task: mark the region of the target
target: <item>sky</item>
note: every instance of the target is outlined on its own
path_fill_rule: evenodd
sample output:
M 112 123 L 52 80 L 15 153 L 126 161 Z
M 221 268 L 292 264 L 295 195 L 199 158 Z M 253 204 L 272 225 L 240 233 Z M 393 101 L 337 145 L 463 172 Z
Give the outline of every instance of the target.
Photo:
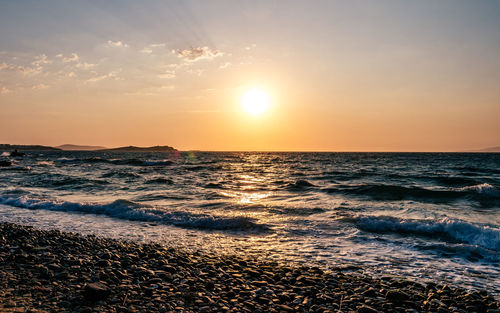
M 0 0 L 0 143 L 58 145 L 68 143 L 113 147 L 129 145 L 169 145 L 181 150 L 278 151 L 458 151 L 500 146 L 500 1 L 367 1 L 216 1 L 114 1 L 14 1 Z M 250 114 L 241 107 L 245 93 L 257 88 L 270 100 L 268 110 L 258 115 Z

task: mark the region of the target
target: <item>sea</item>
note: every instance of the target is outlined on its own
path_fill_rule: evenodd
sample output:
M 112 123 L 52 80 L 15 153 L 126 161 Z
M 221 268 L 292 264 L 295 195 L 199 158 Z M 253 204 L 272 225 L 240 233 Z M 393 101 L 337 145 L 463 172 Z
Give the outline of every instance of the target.
M 322 267 L 328 270 L 343 270 L 372 275 L 393 276 L 423 282 L 433 281 L 473 289 L 485 289 L 498 296 L 500 292 L 500 153 L 343 153 L 193 152 L 154 153 L 132 152 L 90 152 L 52 151 L 48 152 L 27 152 L 25 156 L 15 158 L 4 152 L 0 159 L 12 161 L 12 165 L 0 167 L 0 221 L 34 226 L 39 229 L 53 229 L 141 242 L 153 242 L 185 250 L 268 259 L 281 263 Z

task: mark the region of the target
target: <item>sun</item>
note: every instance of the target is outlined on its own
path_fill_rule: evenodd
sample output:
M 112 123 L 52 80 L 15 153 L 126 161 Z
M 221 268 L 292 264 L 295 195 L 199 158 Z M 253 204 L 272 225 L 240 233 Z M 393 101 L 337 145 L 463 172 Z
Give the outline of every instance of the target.
M 250 89 L 244 93 L 241 99 L 241 103 L 244 110 L 248 113 L 254 115 L 259 115 L 267 111 L 270 102 L 268 94 L 264 90 L 258 89 Z

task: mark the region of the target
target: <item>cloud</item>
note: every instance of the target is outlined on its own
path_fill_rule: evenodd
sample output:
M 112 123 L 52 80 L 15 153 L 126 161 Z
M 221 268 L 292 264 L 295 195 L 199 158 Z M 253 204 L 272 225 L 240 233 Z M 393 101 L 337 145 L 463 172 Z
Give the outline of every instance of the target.
M 47 55 L 43 54 L 35 57 L 35 61 L 32 62 L 32 65 L 34 65 L 38 67 L 40 67 L 44 64 L 50 64 L 53 62 L 49 60 L 48 59 Z
M 11 90 L 7 89 L 4 85 L 0 90 L 0 94 L 4 95 L 11 92 Z
M 149 54 L 153 53 L 153 50 L 157 48 L 165 48 L 166 46 L 166 44 L 164 43 L 160 43 L 156 44 L 151 44 L 145 47 L 142 50 L 138 51 L 145 54 Z
M 146 54 L 150 54 L 154 51 L 150 48 L 146 47 L 141 50 L 139 51 L 142 53 Z
M 49 86 L 44 84 L 39 84 L 32 87 L 33 90 L 38 90 L 45 89 L 49 88 Z
M 176 75 L 175 71 L 171 70 L 168 70 L 163 73 L 158 75 L 158 78 L 167 79 L 172 79 L 176 77 Z
M 219 66 L 220 69 L 225 69 L 231 66 L 232 64 L 229 62 L 227 62 Z
M 208 47 L 204 46 L 206 47 L 192 47 L 188 49 L 182 50 L 180 49 L 171 51 L 179 56 L 177 57 L 179 57 L 191 62 L 197 61 L 203 59 L 212 59 L 218 56 L 222 56 L 224 54 L 218 50 L 213 50 Z
M 67 57 L 63 57 L 62 60 L 64 63 L 75 62 L 79 60 L 79 56 L 75 53 L 72 53 L 71 56 Z
M 254 44 L 252 44 L 248 46 L 245 47 L 245 50 L 250 50 L 256 47 L 257 46 L 254 42 Z
M 166 92 L 174 90 L 176 87 L 173 85 L 161 85 L 163 86 L 154 87 L 144 88 L 138 91 L 125 93 L 125 95 L 134 96 L 154 96 L 159 95 Z
M 116 72 L 110 72 L 110 73 L 103 75 L 98 76 L 90 78 L 85 81 L 87 83 L 92 83 L 100 81 L 106 79 L 110 78 L 114 78 L 115 80 L 119 80 L 119 77 L 118 77 Z
M 84 69 L 88 69 L 93 67 L 97 65 L 96 64 L 86 63 L 88 62 L 84 62 L 82 63 L 77 63 L 76 66 L 77 68 Z
M 127 47 L 129 46 L 121 41 L 116 41 L 108 40 L 107 43 L 108 46 L 115 47 Z
M 4 62 L 0 64 L 0 71 L 3 70 L 18 72 L 22 73 L 26 75 L 31 74 L 37 74 L 41 72 L 41 66 L 37 66 L 36 68 L 21 66 L 22 65 L 8 64 Z
M 202 69 L 189 69 L 188 68 L 187 73 L 192 74 L 196 74 L 194 75 L 200 76 L 206 71 Z

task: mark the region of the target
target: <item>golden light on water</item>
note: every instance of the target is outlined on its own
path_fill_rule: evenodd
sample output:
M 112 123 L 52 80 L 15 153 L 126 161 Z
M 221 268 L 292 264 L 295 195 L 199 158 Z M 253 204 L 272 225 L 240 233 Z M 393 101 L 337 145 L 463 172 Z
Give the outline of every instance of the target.
M 252 115 L 259 115 L 267 111 L 269 107 L 270 103 L 269 94 L 268 96 L 267 92 L 261 89 L 254 88 L 249 90 L 244 93 L 241 99 L 241 103 L 244 110 L 248 113 Z

